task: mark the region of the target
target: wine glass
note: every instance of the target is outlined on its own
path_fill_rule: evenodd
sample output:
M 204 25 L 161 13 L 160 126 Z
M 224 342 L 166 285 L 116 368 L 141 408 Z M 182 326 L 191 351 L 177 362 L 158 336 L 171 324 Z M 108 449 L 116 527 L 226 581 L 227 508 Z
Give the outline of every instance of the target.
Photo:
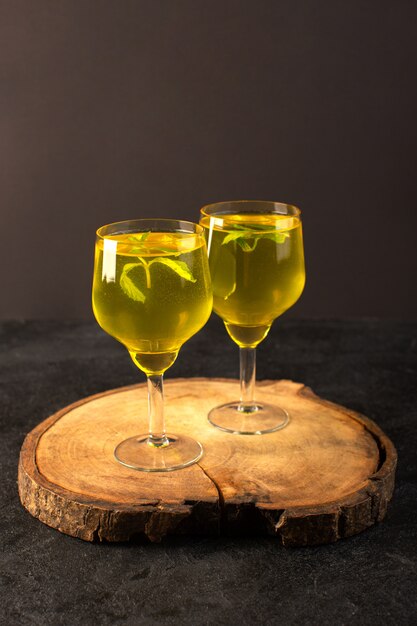
M 216 407 L 209 414 L 209 421 L 221 430 L 237 434 L 263 434 L 278 430 L 286 426 L 289 420 L 289 412 L 278 406 L 255 401 L 256 346 L 266 337 L 273 322 L 297 301 L 303 290 L 305 282 L 304 256 L 300 210 L 294 206 L 270 201 L 233 201 L 211 204 L 202 208 L 200 223 L 205 229 L 213 289 L 213 309 L 223 320 L 228 333 L 240 349 L 240 400 Z
M 119 443 L 115 450 L 115 458 L 126 467 L 149 472 L 176 470 L 195 463 L 202 455 L 201 444 L 188 436 L 165 433 L 163 406 L 163 374 L 174 362 L 181 346 L 204 326 L 212 311 L 212 294 L 206 247 L 202 226 L 189 222 L 167 219 L 138 219 L 103 226 L 97 230 L 92 300 L 94 314 L 100 326 L 109 334 L 125 345 L 135 365 L 147 375 L 149 416 L 149 433 L 137 435 Z

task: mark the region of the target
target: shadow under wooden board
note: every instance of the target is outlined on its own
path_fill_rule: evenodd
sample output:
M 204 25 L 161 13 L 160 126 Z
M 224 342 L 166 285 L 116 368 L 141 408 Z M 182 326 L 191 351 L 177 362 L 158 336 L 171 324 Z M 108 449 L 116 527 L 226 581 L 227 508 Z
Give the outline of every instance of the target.
M 25 439 L 20 454 L 18 483 L 21 502 L 30 513 L 44 523 L 65 533 L 88 541 L 126 541 L 141 534 L 156 542 L 170 534 L 256 533 L 273 535 L 285 546 L 313 545 L 332 542 L 358 533 L 384 518 L 394 487 L 396 452 L 392 443 L 374 422 L 352 411 L 321 399 L 302 384 L 284 380 L 259 382 L 257 386 L 258 400 L 278 404 L 290 412 L 290 424 L 282 430 L 265 435 L 244 436 L 225 433 L 208 424 L 207 413 L 214 406 L 237 398 L 239 382 L 228 379 L 192 378 L 168 380 L 165 386 L 167 427 L 170 432 L 188 434 L 203 443 L 204 454 L 199 463 L 178 471 L 163 473 L 144 473 L 122 466 L 113 457 L 114 448 L 121 440 L 147 431 L 147 397 L 145 384 L 117 389 L 86 398 L 66 407 L 37 426 Z

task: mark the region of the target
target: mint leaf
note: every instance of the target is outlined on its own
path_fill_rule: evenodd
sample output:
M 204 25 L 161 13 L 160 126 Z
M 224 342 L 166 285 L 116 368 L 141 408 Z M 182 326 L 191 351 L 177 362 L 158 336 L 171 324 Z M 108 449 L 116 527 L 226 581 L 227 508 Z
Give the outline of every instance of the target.
M 263 238 L 269 239 L 274 241 L 277 243 L 284 243 L 287 238 L 289 238 L 289 233 L 285 232 L 277 231 L 275 232 L 262 235 L 260 236 Z
M 128 297 L 136 301 L 141 302 L 145 302 L 145 296 L 140 290 L 134 283 L 128 274 L 133 268 L 141 267 L 143 265 L 140 263 L 129 263 L 124 265 L 120 279 L 119 283 L 122 290 Z
M 181 261 L 175 261 L 169 258 L 163 257 L 158 257 L 149 262 L 149 266 L 155 263 L 159 263 L 165 265 L 171 269 L 181 277 L 191 282 L 197 282 L 190 270 L 188 266 L 185 262 Z
M 289 237 L 289 233 L 280 231 L 276 231 L 272 232 L 259 234 L 247 229 L 244 232 L 239 225 L 240 231 L 230 233 L 222 240 L 222 246 L 234 240 L 245 252 L 253 252 L 255 249 L 259 240 L 263 238 L 268 239 L 281 244 Z M 249 244 L 249 240 L 253 240 L 253 244 Z M 255 227 L 259 230 L 258 226 Z
M 230 241 L 234 241 L 246 252 L 250 252 L 255 249 L 257 244 L 258 238 L 251 233 L 247 231 L 244 234 L 241 230 L 240 232 L 231 233 L 224 238 L 222 245 L 229 243 Z M 254 242 L 251 246 L 248 241 L 248 240 L 253 238 Z
M 255 249 L 258 242 L 258 238 L 251 237 L 245 238 L 241 238 L 236 240 L 236 243 L 241 247 L 243 251 L 247 252 L 251 252 Z M 252 239 L 253 241 L 252 245 L 248 243 L 248 239 Z
M 222 244 L 223 245 L 225 245 L 231 241 L 235 241 L 236 240 L 244 237 L 244 235 L 241 230 L 237 232 L 234 232 L 230 233 L 223 239 Z
M 131 241 L 138 243 L 140 243 L 146 240 L 150 234 L 150 231 L 149 231 L 142 233 L 128 236 L 128 239 Z
M 150 234 L 151 230 L 146 232 L 140 233 L 132 235 L 130 235 L 126 238 L 131 242 L 135 242 L 134 243 L 140 244 L 146 240 Z M 138 255 L 142 253 L 143 253 L 143 247 L 133 247 L 129 249 L 129 253 Z

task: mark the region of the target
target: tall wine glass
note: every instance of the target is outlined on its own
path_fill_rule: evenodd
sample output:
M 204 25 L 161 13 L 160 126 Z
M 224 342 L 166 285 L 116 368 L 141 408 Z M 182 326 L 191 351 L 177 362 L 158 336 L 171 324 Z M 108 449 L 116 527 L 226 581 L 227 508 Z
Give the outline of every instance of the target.
M 181 346 L 204 326 L 210 315 L 212 307 L 212 295 L 205 240 L 201 226 L 185 221 L 158 219 L 140 219 L 110 224 L 97 230 L 92 302 L 95 316 L 100 326 L 109 334 L 125 345 L 135 365 L 146 373 L 148 382 L 149 432 L 132 437 L 120 443 L 115 450 L 115 457 L 121 463 L 131 468 L 150 472 L 175 470 L 190 465 L 202 456 L 202 445 L 188 436 L 167 434 L 165 430 L 163 407 L 163 374 L 174 362 Z
M 255 401 L 255 390 L 256 346 L 266 337 L 274 320 L 294 304 L 302 293 L 305 281 L 304 256 L 300 210 L 293 206 L 276 202 L 260 201 L 233 201 L 213 204 L 201 208 L 201 223 L 205 230 L 213 289 L 213 309 L 223 319 L 228 333 L 240 349 L 240 400 L 214 408 L 209 414 L 209 421 L 221 430 L 237 434 L 264 434 L 284 428 L 290 419 L 286 410 L 278 406 Z

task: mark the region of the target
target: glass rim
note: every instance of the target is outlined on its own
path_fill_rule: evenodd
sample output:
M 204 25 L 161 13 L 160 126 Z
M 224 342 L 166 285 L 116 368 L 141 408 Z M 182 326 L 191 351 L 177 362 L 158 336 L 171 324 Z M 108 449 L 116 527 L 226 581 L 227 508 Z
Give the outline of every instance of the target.
M 226 207 L 228 205 L 264 205 L 267 214 L 270 207 L 270 213 L 277 213 L 291 217 L 301 217 L 301 210 L 296 206 L 289 203 L 266 200 L 229 200 L 227 201 L 222 201 L 208 204 L 203 206 L 200 210 L 200 215 L 207 217 L 213 216 L 222 206 Z M 283 213 L 279 211 L 274 211 L 273 208 L 285 208 L 287 211 Z M 253 211 L 257 213 L 261 211 Z
M 133 219 L 130 219 L 113 222 L 100 226 L 96 231 L 96 235 L 97 239 L 103 240 L 111 236 L 113 240 L 117 241 L 117 235 L 127 234 L 130 232 L 134 232 L 134 224 L 144 223 L 144 224 L 152 222 L 156 223 L 158 222 L 168 224 L 177 224 L 178 228 L 171 228 L 166 230 L 160 229 L 155 230 L 152 232 L 183 233 L 184 235 L 203 236 L 204 228 L 200 225 L 191 221 L 172 218 L 137 218 Z M 126 230 L 121 230 L 113 232 L 103 232 L 109 229 L 121 227 L 126 226 Z M 127 227 L 128 223 L 132 225 L 132 229 Z M 136 229 L 136 232 L 142 232 L 142 229 Z M 147 230 L 143 229 L 144 232 L 149 232 L 150 229 Z

